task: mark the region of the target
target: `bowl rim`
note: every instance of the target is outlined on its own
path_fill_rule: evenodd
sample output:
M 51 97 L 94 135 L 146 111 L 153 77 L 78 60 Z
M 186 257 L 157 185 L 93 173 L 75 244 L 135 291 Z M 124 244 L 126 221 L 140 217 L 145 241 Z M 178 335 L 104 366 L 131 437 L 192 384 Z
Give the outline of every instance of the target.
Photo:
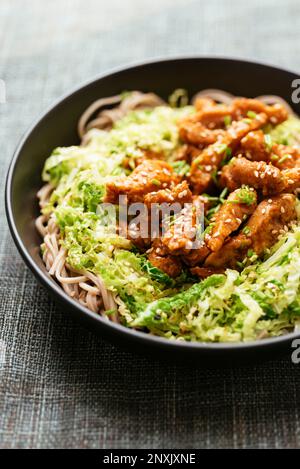
M 300 332 L 291 332 L 282 336 L 262 339 L 258 341 L 240 342 L 206 342 L 169 340 L 165 338 L 129 328 L 120 324 L 110 321 L 101 316 L 96 314 L 67 295 L 61 287 L 44 271 L 38 265 L 33 259 L 22 240 L 15 223 L 12 205 L 12 183 L 19 156 L 27 140 L 42 121 L 59 106 L 70 99 L 75 98 L 77 93 L 81 92 L 98 81 L 126 71 L 132 71 L 136 69 L 161 63 L 196 60 L 238 62 L 246 64 L 267 67 L 276 71 L 291 73 L 298 77 L 297 72 L 271 64 L 243 58 L 213 55 L 175 55 L 177 56 L 159 57 L 131 63 L 109 69 L 78 85 L 58 98 L 35 118 L 19 140 L 8 169 L 5 186 L 5 207 L 7 220 L 12 237 L 22 258 L 38 280 L 60 301 L 70 306 L 70 310 L 75 309 L 92 321 L 98 322 L 101 327 L 126 339 L 158 347 L 167 349 L 170 351 L 179 349 L 220 352 L 231 351 L 240 351 L 251 350 L 260 348 L 267 349 L 277 346 L 287 344 L 293 340 L 300 337 Z

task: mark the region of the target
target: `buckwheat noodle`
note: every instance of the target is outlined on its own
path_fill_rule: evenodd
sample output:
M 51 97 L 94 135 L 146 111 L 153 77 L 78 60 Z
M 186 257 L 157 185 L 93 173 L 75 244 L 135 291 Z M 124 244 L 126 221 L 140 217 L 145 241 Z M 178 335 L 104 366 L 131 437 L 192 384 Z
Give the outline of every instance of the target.
M 36 227 L 44 241 L 42 258 L 48 272 L 61 286 L 66 294 L 90 310 L 101 315 L 107 319 L 115 322 L 119 322 L 118 309 L 119 298 L 106 288 L 100 276 L 88 271 L 80 271 L 73 268 L 67 263 L 67 250 L 62 246 L 60 231 L 53 214 L 47 215 L 42 214 L 36 220 Z M 118 95 L 99 99 L 92 103 L 82 114 L 78 123 L 78 134 L 84 146 L 88 140 L 87 133 L 92 129 L 97 129 L 108 131 L 112 128 L 115 122 L 125 116 L 128 112 L 139 109 L 151 108 L 168 104 L 154 93 L 143 93 L 136 90 L 126 95 Z M 199 92 L 190 100 L 193 104 L 197 98 L 210 98 L 222 104 L 228 105 L 237 97 L 225 91 L 217 89 L 206 89 Z M 43 186 L 37 194 L 41 211 L 47 205 L 54 188 L 49 182 Z M 295 115 L 289 104 L 279 96 L 264 95 L 256 98 L 266 104 L 272 104 L 279 103 L 286 107 L 289 113 Z M 116 312 L 109 315 L 109 319 L 105 314 L 108 309 Z

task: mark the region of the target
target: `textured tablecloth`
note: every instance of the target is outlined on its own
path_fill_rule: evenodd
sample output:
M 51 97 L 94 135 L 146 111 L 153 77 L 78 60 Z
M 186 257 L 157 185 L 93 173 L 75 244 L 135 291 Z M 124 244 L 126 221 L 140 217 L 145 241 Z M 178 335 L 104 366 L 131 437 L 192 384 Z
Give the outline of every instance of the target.
M 0 447 L 15 448 L 123 448 L 300 447 L 300 367 L 292 364 L 289 357 L 247 368 L 204 370 L 168 365 L 137 357 L 113 347 L 75 324 L 56 307 L 46 291 L 39 286 L 17 253 L 7 229 L 2 196 L 0 210 Z M 184 54 L 228 55 L 263 60 L 300 71 L 300 4 L 298 0 L 279 2 L 272 0 L 233 1 L 161 0 L 51 0 L 0 0 L 0 77 L 6 84 L 6 104 L 0 104 L 0 183 L 4 189 L 4 176 L 17 141 L 33 119 L 56 98 L 77 84 L 114 66 L 150 57 Z

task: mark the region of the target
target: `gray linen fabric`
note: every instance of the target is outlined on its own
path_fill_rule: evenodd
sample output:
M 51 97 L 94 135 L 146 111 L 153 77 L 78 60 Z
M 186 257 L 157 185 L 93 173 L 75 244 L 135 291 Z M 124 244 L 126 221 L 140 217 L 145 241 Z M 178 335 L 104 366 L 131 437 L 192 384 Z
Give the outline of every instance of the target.
M 300 447 L 300 369 L 287 358 L 246 368 L 203 370 L 163 364 L 126 353 L 104 342 L 76 324 L 55 305 L 45 290 L 39 286 L 18 255 L 8 232 L 1 196 L 0 214 L 0 447 L 5 448 L 145 448 Z M 216 0 L 203 1 L 191 0 L 51 0 L 0 0 L 0 77 L 6 84 L 6 104 L 0 104 L 1 186 L 15 145 L 33 118 L 55 99 L 75 85 L 114 66 L 150 57 L 184 54 L 228 55 L 263 60 L 300 71 L 300 5 L 298 1 L 253 0 L 249 2 Z

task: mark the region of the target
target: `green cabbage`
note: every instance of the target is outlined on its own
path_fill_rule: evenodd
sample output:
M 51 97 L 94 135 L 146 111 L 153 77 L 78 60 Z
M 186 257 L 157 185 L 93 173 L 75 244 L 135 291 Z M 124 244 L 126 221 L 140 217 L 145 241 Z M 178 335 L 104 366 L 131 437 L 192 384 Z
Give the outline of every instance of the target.
M 295 145 L 300 146 L 300 119 L 296 117 L 289 117 L 286 121 L 275 127 L 270 133 L 273 142 L 286 145 Z

